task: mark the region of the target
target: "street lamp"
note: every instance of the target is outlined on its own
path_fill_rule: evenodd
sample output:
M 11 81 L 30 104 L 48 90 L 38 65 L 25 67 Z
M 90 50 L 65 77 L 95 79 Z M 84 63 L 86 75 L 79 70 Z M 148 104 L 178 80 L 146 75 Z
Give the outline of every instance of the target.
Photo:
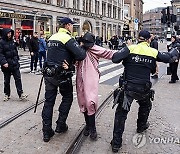
M 36 32 L 36 18 L 38 11 L 34 10 L 32 12 L 34 15 L 34 19 L 33 28 L 33 32 Z

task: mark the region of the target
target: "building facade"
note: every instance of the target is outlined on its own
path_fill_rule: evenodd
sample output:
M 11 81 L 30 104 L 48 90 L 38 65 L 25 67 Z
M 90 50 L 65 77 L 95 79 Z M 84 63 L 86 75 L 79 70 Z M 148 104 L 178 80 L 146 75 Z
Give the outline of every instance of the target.
M 165 37 L 166 33 L 165 35 L 165 29 L 166 29 L 164 24 L 161 24 L 161 18 L 162 14 L 161 12 L 163 8 L 164 7 L 158 7 L 160 8 L 156 8 L 148 11 L 144 13 L 143 18 L 143 29 L 145 29 L 149 31 L 151 33 L 157 36 L 158 37 Z
M 20 32 L 23 35 L 31 34 L 35 31 L 49 35 L 50 35 L 58 31 L 59 20 L 64 17 L 69 17 L 77 22 L 74 26 L 74 35 L 80 35 L 87 31 L 93 32 L 96 36 L 102 36 L 104 40 L 109 38 L 114 35 L 121 35 L 123 27 L 123 14 L 124 0 L 18 0 L 18 4 L 16 0 L 0 0 L 0 28 L 12 28 L 16 33 L 16 37 Z
M 125 0 L 124 2 L 125 8 L 125 12 L 126 12 L 124 17 L 125 21 L 125 25 L 123 30 L 123 34 L 125 35 L 129 35 L 133 37 L 137 37 L 138 32 L 142 29 L 143 17 L 143 4 L 144 4 L 143 0 Z
M 180 35 L 180 0 L 173 0 L 171 1 L 173 9 L 173 14 L 177 15 L 176 16 L 177 23 L 176 21 L 175 26 L 177 27 L 176 31 L 177 29 L 176 34 L 179 35 Z

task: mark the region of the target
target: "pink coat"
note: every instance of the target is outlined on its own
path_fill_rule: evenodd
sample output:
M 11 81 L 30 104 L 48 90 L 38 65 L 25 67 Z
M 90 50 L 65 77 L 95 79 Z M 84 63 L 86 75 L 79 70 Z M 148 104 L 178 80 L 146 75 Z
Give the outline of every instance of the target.
M 114 52 L 112 50 L 108 50 L 99 46 L 95 45 L 92 48 L 87 51 L 87 55 L 85 59 L 82 61 L 78 62 L 77 67 L 76 81 L 77 97 L 81 113 L 82 112 L 88 111 L 88 115 L 92 115 L 96 112 L 97 108 L 98 98 L 98 90 L 100 74 L 98 70 L 99 59 L 101 58 L 110 59 L 112 58 Z M 94 62 L 94 66 L 93 64 Z

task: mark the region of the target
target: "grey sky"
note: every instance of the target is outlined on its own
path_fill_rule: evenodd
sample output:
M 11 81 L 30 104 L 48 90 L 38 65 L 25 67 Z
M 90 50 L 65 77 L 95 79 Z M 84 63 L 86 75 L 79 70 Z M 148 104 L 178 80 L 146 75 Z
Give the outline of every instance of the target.
M 170 6 L 171 5 L 170 0 L 143 0 L 144 3 L 143 8 L 143 12 L 147 11 L 151 9 L 153 9 L 159 7 L 163 7 Z

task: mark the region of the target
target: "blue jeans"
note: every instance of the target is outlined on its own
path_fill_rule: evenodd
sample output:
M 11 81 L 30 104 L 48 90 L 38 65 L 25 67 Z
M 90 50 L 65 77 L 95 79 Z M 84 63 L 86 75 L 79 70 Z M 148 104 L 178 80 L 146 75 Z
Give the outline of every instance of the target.
M 40 52 L 39 53 L 39 64 L 41 69 L 42 67 L 42 57 L 45 63 L 46 60 L 46 52 L 44 51 Z

